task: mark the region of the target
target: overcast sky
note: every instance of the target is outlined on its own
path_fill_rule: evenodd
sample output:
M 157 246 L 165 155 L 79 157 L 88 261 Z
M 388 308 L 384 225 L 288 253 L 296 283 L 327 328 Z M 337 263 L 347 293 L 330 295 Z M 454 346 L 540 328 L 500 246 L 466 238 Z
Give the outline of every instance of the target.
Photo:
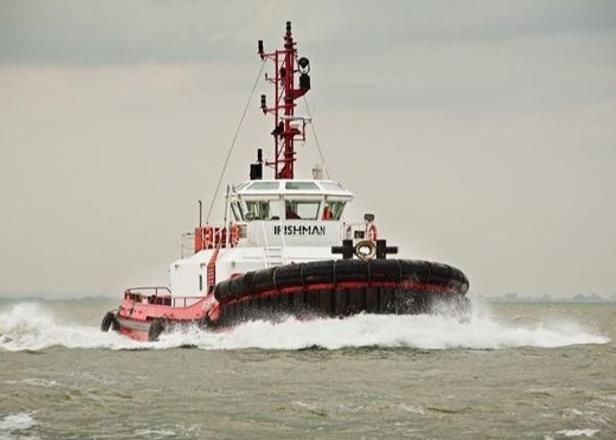
M 308 98 L 331 176 L 357 194 L 352 213 L 374 212 L 384 237 L 400 246 L 402 256 L 444 261 L 467 272 L 473 293 L 569 296 L 578 292 L 616 295 L 616 1 L 404 1 L 346 2 L 64 1 L 2 1 L 0 5 L 0 295 L 38 295 L 59 296 L 118 295 L 131 284 L 167 284 L 167 264 L 179 256 L 179 235 L 196 225 L 198 198 L 210 203 L 212 190 L 259 67 L 255 41 L 263 38 L 267 50 L 280 45 L 286 19 L 292 21 L 301 54 L 311 58 L 313 87 Z M 225 181 L 244 181 L 258 145 L 270 152 L 271 121 L 261 114 L 255 98 L 242 130 Z M 319 158 L 312 138 L 299 150 L 300 174 L 306 175 Z M 256 93 L 270 93 L 263 82 Z

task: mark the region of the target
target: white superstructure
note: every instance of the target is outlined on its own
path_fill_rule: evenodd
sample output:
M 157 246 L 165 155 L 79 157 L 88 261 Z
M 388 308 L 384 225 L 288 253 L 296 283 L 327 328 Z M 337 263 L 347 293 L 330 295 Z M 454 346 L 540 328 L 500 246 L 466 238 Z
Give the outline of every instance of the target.
M 215 278 L 217 282 L 241 273 L 289 263 L 333 259 L 339 257 L 331 253 L 331 247 L 340 244 L 344 238 L 363 238 L 368 227 L 367 223 L 353 224 L 345 222 L 343 215 L 347 204 L 353 200 L 353 194 L 337 182 L 330 180 L 255 180 L 244 182 L 229 189 L 226 198 L 226 231 L 237 230 L 236 242 L 232 244 L 233 237 L 227 233 L 225 246 L 199 250 L 189 257 L 179 259 L 170 265 L 170 288 L 175 296 L 193 296 L 208 293 L 208 267 L 215 252 Z

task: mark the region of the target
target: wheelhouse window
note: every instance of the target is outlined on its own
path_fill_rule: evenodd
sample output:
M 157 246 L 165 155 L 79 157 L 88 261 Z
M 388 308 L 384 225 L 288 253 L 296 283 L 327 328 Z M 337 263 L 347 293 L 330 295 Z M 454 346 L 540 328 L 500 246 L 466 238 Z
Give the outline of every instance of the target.
M 323 212 L 323 220 L 331 220 L 338 221 L 341 217 L 346 203 L 342 201 L 326 201 Z
M 252 191 L 265 191 L 278 190 L 279 188 L 279 182 L 260 181 L 252 183 L 245 189 Z
M 244 221 L 244 214 L 240 203 L 238 202 L 232 202 L 231 204 L 231 208 L 235 221 Z
M 306 201 L 286 200 L 285 202 L 286 220 L 317 220 L 319 212 L 320 206 L 320 202 L 316 201 Z
M 270 215 L 270 201 L 246 201 L 246 209 L 245 220 L 265 220 L 269 219 Z
M 330 182 L 324 181 L 326 182 L 320 182 L 321 187 L 326 190 L 328 191 L 337 192 L 344 192 L 344 188 L 338 183 L 334 182 Z
M 285 187 L 286 190 L 308 190 L 315 191 L 319 190 L 319 187 L 313 182 L 302 182 L 293 181 L 289 182 L 286 182 Z

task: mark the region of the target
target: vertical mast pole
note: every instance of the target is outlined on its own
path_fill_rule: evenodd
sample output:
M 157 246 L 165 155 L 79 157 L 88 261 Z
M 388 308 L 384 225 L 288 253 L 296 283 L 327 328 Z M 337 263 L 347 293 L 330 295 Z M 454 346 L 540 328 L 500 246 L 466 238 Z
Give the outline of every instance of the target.
M 274 157 L 272 161 L 266 161 L 266 165 L 273 167 L 275 179 L 294 179 L 294 164 L 295 160 L 294 141 L 296 137 L 301 140 L 305 139 L 305 119 L 299 128 L 295 123 L 294 110 L 296 105 L 295 100 L 303 96 L 310 88 L 310 79 L 308 73 L 310 69 L 308 59 L 303 57 L 297 61 L 298 70 L 295 69 L 297 52 L 292 35 L 291 24 L 289 20 L 286 24 L 286 31 L 284 37 L 284 49 L 266 53 L 263 49 L 263 41 L 259 40 L 258 44 L 259 54 L 262 60 L 266 58 L 272 61 L 275 69 L 273 78 L 266 75 L 266 81 L 274 84 L 275 93 L 273 106 L 267 107 L 265 95 L 261 97 L 261 108 L 264 113 L 272 114 L 274 118 L 274 128 L 272 132 L 274 139 Z M 300 72 L 299 88 L 295 88 L 295 75 Z
M 293 139 L 295 134 L 292 130 L 291 123 L 294 112 L 294 99 L 293 95 L 294 85 L 294 56 L 295 52 L 291 29 L 291 23 L 287 21 L 286 25 L 285 46 L 285 74 L 283 79 L 285 92 L 284 101 L 284 112 L 285 116 L 283 137 L 284 139 L 284 164 L 279 178 L 286 179 L 294 179 L 294 150 Z
M 273 132 L 274 140 L 274 154 L 275 152 L 274 161 L 274 168 L 275 178 L 279 178 L 278 176 L 280 164 L 280 152 L 279 137 L 277 133 L 278 128 L 279 114 L 279 110 L 278 99 L 279 101 L 280 67 L 279 56 L 280 52 L 276 50 L 275 55 L 275 75 L 274 118 L 274 134 Z

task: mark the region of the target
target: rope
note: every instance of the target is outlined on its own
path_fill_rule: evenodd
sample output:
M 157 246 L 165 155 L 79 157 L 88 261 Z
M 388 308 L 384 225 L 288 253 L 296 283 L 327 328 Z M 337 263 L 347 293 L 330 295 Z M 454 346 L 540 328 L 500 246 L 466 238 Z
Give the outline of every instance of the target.
M 316 130 L 310 109 L 307 99 L 304 94 L 303 100 L 309 117 L 311 121 L 310 124 L 312 133 L 314 137 L 321 160 L 325 168 L 325 173 L 328 179 L 330 179 L 329 171 L 325 160 Z
M 208 211 L 206 218 L 206 223 L 208 223 L 212 212 L 213 207 L 219 192 L 221 184 L 229 162 L 232 153 L 235 147 L 238 135 L 245 118 L 246 114 L 259 81 L 260 77 L 265 65 L 266 59 L 263 59 L 262 63 L 256 78 L 237 127 L 230 146 L 222 169 Z

